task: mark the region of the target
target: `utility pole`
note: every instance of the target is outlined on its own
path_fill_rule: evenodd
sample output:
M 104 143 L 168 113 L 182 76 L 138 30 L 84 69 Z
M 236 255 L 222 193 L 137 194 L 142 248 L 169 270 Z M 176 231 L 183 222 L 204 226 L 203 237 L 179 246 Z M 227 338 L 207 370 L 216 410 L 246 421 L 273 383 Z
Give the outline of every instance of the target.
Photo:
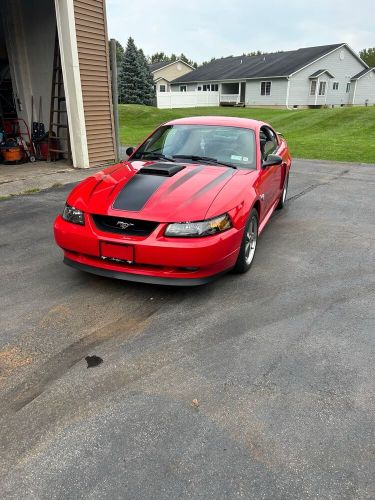
M 119 126 L 118 103 L 118 81 L 117 70 L 116 47 L 116 40 L 111 38 L 110 43 L 110 50 L 111 72 L 111 81 L 112 95 L 113 113 L 114 127 L 115 131 L 116 157 L 116 161 L 120 161 L 120 154 L 119 131 Z

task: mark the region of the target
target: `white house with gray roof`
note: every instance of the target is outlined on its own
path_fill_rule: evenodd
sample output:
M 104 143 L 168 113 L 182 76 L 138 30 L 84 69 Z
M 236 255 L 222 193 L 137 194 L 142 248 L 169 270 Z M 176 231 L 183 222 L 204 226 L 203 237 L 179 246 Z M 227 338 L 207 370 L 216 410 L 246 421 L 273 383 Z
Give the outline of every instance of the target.
M 216 60 L 171 81 L 171 93 L 181 92 L 173 97 L 177 104 L 163 107 L 192 107 L 194 102 L 204 102 L 201 97 L 206 91 L 211 97 L 205 100 L 213 105 L 231 105 L 285 107 L 289 108 L 358 105 L 375 105 L 375 69 L 370 67 L 345 43 L 303 48 L 297 50 L 253 56 L 228 57 Z M 189 102 L 188 106 L 184 106 L 184 101 Z

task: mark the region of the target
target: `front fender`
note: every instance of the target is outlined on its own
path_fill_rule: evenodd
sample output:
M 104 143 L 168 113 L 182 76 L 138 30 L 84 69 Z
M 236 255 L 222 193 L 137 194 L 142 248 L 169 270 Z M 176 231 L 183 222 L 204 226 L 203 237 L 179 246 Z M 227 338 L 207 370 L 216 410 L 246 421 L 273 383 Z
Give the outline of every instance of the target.
M 257 201 L 259 197 L 254 186 L 257 176 L 257 171 L 250 172 L 240 172 L 232 178 L 230 182 L 225 185 L 215 198 L 208 210 L 205 218 L 211 218 L 224 213 L 229 213 L 232 219 L 233 224 L 238 230 L 245 226 L 248 216 L 251 209 Z

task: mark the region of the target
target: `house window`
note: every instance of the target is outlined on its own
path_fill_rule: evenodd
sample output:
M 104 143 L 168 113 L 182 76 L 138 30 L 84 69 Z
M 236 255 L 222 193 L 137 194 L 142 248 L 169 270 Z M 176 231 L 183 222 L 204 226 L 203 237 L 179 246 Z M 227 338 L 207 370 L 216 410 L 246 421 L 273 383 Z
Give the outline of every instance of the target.
M 211 91 L 218 91 L 218 84 L 211 84 Z
M 319 87 L 319 96 L 324 96 L 326 92 L 326 82 L 324 81 L 322 82 L 320 82 Z
M 333 82 L 333 90 L 338 90 L 339 88 L 339 83 L 337 82 Z
M 203 87 L 203 91 L 210 91 L 210 84 L 204 84 Z
M 199 85 L 197 88 L 198 91 L 201 91 L 202 89 L 201 85 L 200 87 Z
M 350 91 L 351 86 L 350 81 L 348 84 L 347 82 L 346 89 L 346 93 L 349 93 Z
M 186 92 L 187 90 L 187 86 L 185 85 L 181 85 L 180 88 L 180 92 Z
M 310 91 L 310 95 L 315 95 L 316 93 L 317 82 L 316 80 L 312 80 L 311 82 Z
M 267 96 L 271 95 L 271 81 L 264 81 L 262 82 L 261 83 L 261 95 L 263 96 Z
M 159 84 L 159 91 L 162 92 L 166 92 L 166 86 L 161 84 L 160 86 Z

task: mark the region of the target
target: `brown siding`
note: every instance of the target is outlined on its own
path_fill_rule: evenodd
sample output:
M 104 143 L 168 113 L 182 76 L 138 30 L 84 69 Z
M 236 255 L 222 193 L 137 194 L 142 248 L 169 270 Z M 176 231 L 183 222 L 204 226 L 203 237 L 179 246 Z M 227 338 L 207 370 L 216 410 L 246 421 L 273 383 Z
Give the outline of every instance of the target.
M 83 99 L 90 165 L 115 161 L 115 147 L 111 91 L 109 69 L 108 40 L 106 23 L 105 0 L 74 0 L 74 6 L 80 73 Z

